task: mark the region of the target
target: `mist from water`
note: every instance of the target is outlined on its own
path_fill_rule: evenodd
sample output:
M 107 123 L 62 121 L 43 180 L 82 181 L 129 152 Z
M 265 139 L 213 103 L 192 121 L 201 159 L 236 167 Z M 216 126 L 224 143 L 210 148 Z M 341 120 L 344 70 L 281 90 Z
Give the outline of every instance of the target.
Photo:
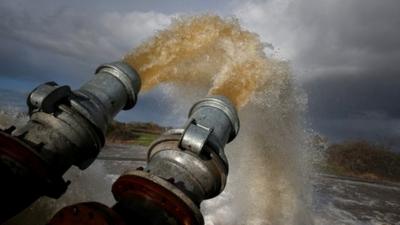
M 303 128 L 301 115 L 306 105 L 306 97 L 294 85 L 288 63 L 267 57 L 264 52 L 264 47 L 256 34 L 243 29 L 235 18 L 223 18 L 213 15 L 198 16 L 178 18 L 168 27 L 124 57 L 125 61 L 139 71 L 145 92 L 160 84 L 165 86 L 166 95 L 175 101 L 174 105 L 177 113 L 186 112 L 188 107 L 206 94 L 227 96 L 240 110 L 241 131 L 233 143 L 227 145 L 226 151 L 230 165 L 227 188 L 221 195 L 202 204 L 202 209 L 207 225 L 245 224 L 250 225 L 308 225 L 313 224 L 310 209 L 311 186 L 308 181 L 311 169 L 309 163 L 311 159 L 306 143 L 307 135 Z

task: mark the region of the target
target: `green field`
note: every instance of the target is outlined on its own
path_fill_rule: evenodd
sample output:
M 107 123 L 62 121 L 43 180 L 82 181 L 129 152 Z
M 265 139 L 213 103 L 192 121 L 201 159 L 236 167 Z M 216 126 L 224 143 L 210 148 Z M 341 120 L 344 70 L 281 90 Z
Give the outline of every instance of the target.
M 150 133 L 140 132 L 135 132 L 135 135 L 137 135 L 137 137 L 130 140 L 125 141 L 125 143 L 130 144 L 134 144 L 138 145 L 147 146 L 151 144 L 159 135 L 154 134 Z
M 153 123 L 133 123 L 135 122 L 127 123 L 123 123 L 114 121 L 109 128 L 107 134 L 107 142 L 110 143 L 133 144 L 147 146 L 151 143 L 164 132 L 167 128 L 162 127 L 157 125 Z

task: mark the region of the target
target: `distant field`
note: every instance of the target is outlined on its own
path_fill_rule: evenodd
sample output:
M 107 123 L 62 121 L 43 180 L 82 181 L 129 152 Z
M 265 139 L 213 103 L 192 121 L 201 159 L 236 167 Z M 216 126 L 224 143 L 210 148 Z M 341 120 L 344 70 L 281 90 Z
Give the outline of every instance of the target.
M 123 123 L 114 121 L 110 127 L 107 133 L 107 143 L 132 144 L 147 146 L 151 144 L 160 134 L 167 130 L 167 128 L 162 127 L 156 124 L 150 123 Z
M 143 146 L 147 146 L 151 144 L 159 135 L 154 134 L 150 133 L 142 132 L 132 132 L 132 135 L 136 136 L 130 139 L 123 140 L 119 139 L 109 139 L 108 137 L 107 142 L 110 143 L 129 144 L 139 145 Z
M 400 154 L 392 151 L 388 148 L 383 146 L 371 144 L 365 141 L 348 141 L 343 143 L 331 145 L 326 151 L 325 155 L 326 157 L 325 162 L 320 165 L 322 171 L 333 174 L 344 176 L 349 176 L 372 180 L 385 180 L 389 181 L 400 182 Z

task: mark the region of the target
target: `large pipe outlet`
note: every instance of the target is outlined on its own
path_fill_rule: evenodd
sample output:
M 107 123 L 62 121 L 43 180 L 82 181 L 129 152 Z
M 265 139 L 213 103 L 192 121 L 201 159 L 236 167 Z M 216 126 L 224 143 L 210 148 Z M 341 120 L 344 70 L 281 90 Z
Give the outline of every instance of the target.
M 30 118 L 26 125 L 16 130 L 11 127 L 0 132 L 0 174 L 3 181 L 0 187 L 0 196 L 1 202 L 0 219 L 1 223 L 21 210 L 43 195 L 57 198 L 64 193 L 69 184 L 63 180 L 62 176 L 73 164 L 81 169 L 87 168 L 97 156 L 105 141 L 105 133 L 109 124 L 117 113 L 123 109 L 130 109 L 135 105 L 141 84 L 140 79 L 136 71 L 128 65 L 122 62 L 115 62 L 100 66 L 96 71 L 96 75 L 78 90 L 72 91 L 69 86 L 60 86 L 53 82 L 42 84 L 30 93 L 27 100 Z
M 135 217 L 138 224 L 156 224 L 160 221 L 169 221 L 162 224 L 196 224 L 200 225 L 204 223 L 199 208 L 201 201 L 214 197 L 221 193 L 225 187 L 228 171 L 228 162 L 225 156 L 224 149 L 225 145 L 237 136 L 239 129 L 239 120 L 235 109 L 227 98 L 220 96 L 210 96 L 194 104 L 189 113 L 189 118 L 183 129 L 170 130 L 165 133 L 149 147 L 148 156 L 148 163 L 145 168 L 134 171 L 130 171 L 121 176 L 113 185 L 113 193 L 118 203 L 114 206 L 115 210 L 125 218 L 129 218 L 133 215 L 141 215 Z

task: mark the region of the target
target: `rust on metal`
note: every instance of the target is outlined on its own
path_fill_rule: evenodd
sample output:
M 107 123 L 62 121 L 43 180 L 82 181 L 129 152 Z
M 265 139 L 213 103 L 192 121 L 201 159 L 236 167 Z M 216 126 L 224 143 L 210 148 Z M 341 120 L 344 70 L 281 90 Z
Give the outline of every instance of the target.
M 86 202 L 66 207 L 59 211 L 52 219 L 47 225 L 126 225 L 122 218 L 110 208 L 102 204 L 94 202 Z
M 134 201 L 143 201 L 150 202 L 154 205 L 160 209 L 165 211 L 169 216 L 175 219 L 178 224 L 183 225 L 195 225 L 199 224 L 196 218 L 192 209 L 179 197 L 173 193 L 169 190 L 157 183 L 145 178 L 138 176 L 128 174 L 120 177 L 114 184 L 112 188 L 112 191 L 117 201 L 124 200 L 128 199 Z
M 4 132 L 0 132 L 0 144 L 1 142 L 0 151 L 0 157 L 5 157 L 13 160 L 19 164 L 27 168 L 33 173 L 37 176 L 41 178 L 46 178 L 50 177 L 47 169 L 43 161 L 35 154 L 33 149 L 28 145 L 17 138 L 10 135 Z

